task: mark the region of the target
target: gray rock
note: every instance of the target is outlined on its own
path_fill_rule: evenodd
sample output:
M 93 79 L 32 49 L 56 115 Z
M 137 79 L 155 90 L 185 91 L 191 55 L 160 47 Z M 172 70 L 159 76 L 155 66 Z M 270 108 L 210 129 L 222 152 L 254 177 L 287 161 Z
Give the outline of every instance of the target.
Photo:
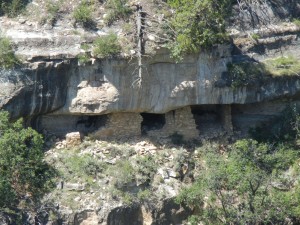
M 75 183 L 65 183 L 64 185 L 64 189 L 70 190 L 73 191 L 84 191 L 85 189 L 86 184 L 85 186 L 85 184 Z

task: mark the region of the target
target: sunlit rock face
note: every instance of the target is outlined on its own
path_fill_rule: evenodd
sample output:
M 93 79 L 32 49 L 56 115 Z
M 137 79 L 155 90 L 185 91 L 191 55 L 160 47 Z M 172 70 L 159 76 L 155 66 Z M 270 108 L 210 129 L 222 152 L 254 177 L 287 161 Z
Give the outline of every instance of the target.
M 10 111 L 12 118 L 25 117 L 47 113 L 55 110 L 61 107 L 65 104 L 66 94 L 66 89 L 68 81 L 70 65 L 69 62 L 60 61 L 62 62 L 47 62 L 33 63 L 31 68 L 12 70 L 0 70 L 0 77 L 1 80 L 0 85 L 0 104 L 1 108 Z
M 242 104 L 268 101 L 284 97 L 292 97 L 297 95 L 300 89 L 300 80 L 296 77 L 270 78 L 266 81 L 248 86 L 243 86 L 235 88 L 230 87 L 226 78 L 226 64 L 231 61 L 230 48 L 222 46 L 209 52 L 187 57 L 181 63 L 176 63 L 169 59 L 167 53 L 162 53 L 145 62 L 140 85 L 136 82 L 136 65 L 134 61 L 109 59 L 95 62 L 84 66 L 78 66 L 75 60 L 56 60 L 48 62 L 35 62 L 30 64 L 30 68 L 10 71 L 1 71 L 1 94 L 0 99 L 2 108 L 12 111 L 12 117 L 33 116 L 52 112 L 57 115 L 93 115 L 98 115 L 119 112 L 134 112 L 165 113 L 178 108 L 191 105 L 224 104 Z

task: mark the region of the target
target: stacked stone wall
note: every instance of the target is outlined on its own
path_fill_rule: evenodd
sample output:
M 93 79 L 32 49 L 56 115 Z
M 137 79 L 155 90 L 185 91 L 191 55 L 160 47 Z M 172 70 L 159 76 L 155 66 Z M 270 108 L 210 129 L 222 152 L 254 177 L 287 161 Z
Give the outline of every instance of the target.
M 233 132 L 232 117 L 231 109 L 231 105 L 221 105 L 221 113 L 220 113 L 222 125 L 224 130 L 229 133 L 231 133 Z
M 199 131 L 197 130 L 195 121 L 193 115 L 189 106 L 175 110 L 171 111 L 167 113 L 166 112 L 165 118 L 166 122 L 164 126 L 161 130 L 154 131 L 150 131 L 148 134 L 151 136 L 169 136 L 175 133 L 181 135 L 186 139 L 191 139 L 198 138 L 199 136 Z
M 122 138 L 136 136 L 140 136 L 141 134 L 141 127 L 142 117 L 140 114 L 136 113 L 114 113 L 109 115 L 108 114 L 108 119 L 106 125 L 93 133 L 93 136 L 98 139 L 99 139 Z

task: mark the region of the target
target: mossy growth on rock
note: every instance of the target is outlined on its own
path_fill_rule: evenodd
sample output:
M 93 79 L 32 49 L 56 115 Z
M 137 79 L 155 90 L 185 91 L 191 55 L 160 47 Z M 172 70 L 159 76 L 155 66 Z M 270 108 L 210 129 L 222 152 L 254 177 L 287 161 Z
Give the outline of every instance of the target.
M 276 58 L 267 60 L 264 62 L 271 75 L 277 76 L 281 76 L 285 75 L 292 76 L 294 75 L 299 76 L 300 74 L 300 61 L 294 57 L 292 56 L 284 56 Z

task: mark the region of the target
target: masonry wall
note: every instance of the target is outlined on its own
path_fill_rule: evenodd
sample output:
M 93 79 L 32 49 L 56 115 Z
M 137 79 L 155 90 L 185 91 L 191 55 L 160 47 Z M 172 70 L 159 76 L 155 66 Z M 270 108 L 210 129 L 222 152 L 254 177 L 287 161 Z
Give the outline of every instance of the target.
M 114 114 L 109 114 L 108 117 L 107 122 L 105 126 L 96 131 L 92 134 L 95 138 L 100 139 L 122 138 L 136 136 L 140 136 L 141 134 L 141 129 L 142 117 L 140 114 L 136 113 L 112 113 Z
M 191 139 L 198 138 L 199 136 L 199 132 L 196 127 L 196 124 L 193 115 L 189 106 L 171 111 L 165 114 L 165 118 L 166 122 L 164 126 L 161 130 L 151 131 L 147 132 L 149 136 L 164 136 L 166 137 L 171 135 L 175 133 L 182 135 L 185 139 Z
M 220 112 L 221 120 L 223 128 L 226 132 L 231 133 L 233 132 L 232 115 L 231 110 L 231 105 L 221 105 L 220 108 Z

